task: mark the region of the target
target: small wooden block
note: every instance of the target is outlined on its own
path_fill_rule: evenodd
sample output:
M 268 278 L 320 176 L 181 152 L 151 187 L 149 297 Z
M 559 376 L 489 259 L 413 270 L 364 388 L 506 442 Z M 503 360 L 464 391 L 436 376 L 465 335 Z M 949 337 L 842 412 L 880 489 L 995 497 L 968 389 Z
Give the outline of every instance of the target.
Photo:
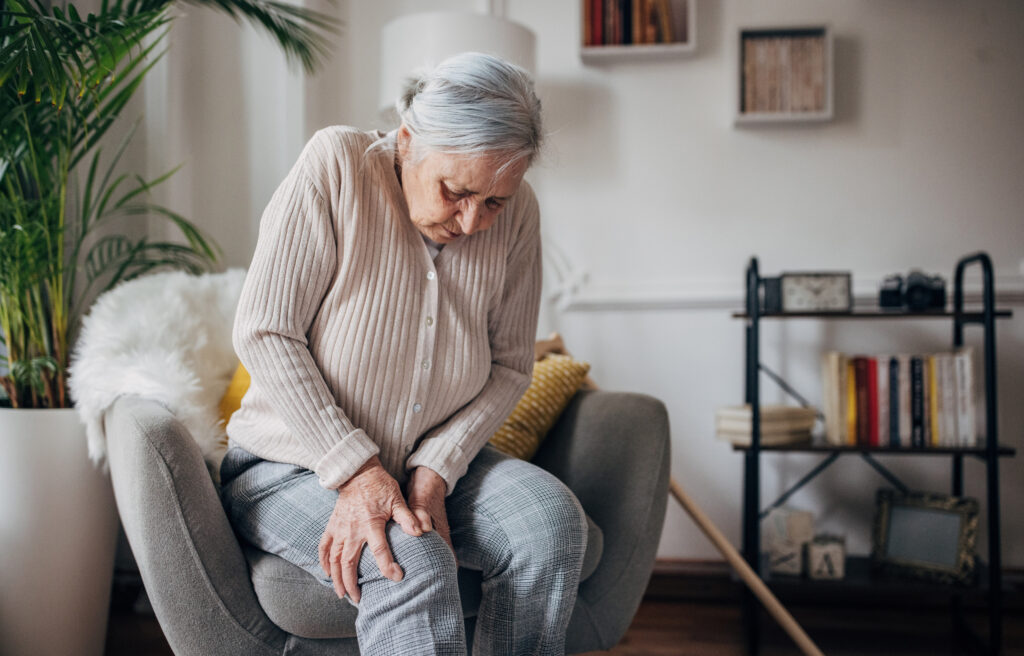
M 815 537 L 807 546 L 808 566 L 808 572 L 811 579 L 843 579 L 845 575 L 845 538 L 823 534 Z
M 803 544 L 782 541 L 773 543 L 769 550 L 769 570 L 774 574 L 780 574 L 798 576 L 803 574 Z

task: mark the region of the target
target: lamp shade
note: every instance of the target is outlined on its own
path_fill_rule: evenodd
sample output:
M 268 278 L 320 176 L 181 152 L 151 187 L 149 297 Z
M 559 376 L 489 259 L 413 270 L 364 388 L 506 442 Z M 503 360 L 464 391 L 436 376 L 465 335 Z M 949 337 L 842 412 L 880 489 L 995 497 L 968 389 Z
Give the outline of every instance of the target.
M 535 36 L 531 30 L 517 23 L 491 15 L 452 11 L 437 11 L 404 15 L 386 24 L 382 30 L 381 47 L 381 69 L 378 107 L 382 114 L 394 107 L 406 80 L 416 69 L 435 65 L 450 56 L 467 51 L 482 52 L 503 58 L 533 73 L 535 66 Z

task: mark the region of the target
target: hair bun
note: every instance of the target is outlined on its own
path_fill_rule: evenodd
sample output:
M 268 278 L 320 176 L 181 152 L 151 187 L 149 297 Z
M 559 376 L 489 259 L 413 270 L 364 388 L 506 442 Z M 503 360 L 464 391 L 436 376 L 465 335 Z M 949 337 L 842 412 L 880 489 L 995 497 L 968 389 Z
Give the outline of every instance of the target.
M 400 113 L 408 109 L 411 105 L 416 95 L 422 91 L 428 81 L 424 75 L 416 75 L 406 78 L 400 97 Z

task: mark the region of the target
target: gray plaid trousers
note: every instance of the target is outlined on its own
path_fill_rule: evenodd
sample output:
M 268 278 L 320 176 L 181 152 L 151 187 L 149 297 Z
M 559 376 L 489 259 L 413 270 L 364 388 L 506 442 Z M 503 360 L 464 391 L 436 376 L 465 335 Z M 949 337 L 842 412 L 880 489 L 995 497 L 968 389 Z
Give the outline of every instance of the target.
M 445 503 L 459 565 L 483 572 L 482 597 L 473 641 L 475 654 L 494 655 L 563 655 L 566 632 L 575 601 L 586 543 L 587 525 L 582 508 L 567 486 L 540 467 L 504 454 L 485 445 Z M 360 650 L 365 656 L 464 655 L 466 648 L 455 561 L 446 543 L 434 531 L 419 537 L 409 536 L 392 520 L 385 530 L 394 555 L 406 574 L 399 583 L 382 576 L 369 549 L 364 548 L 359 565 L 361 596 L 355 628 Z M 236 531 L 251 544 L 294 563 L 330 587 L 331 583 L 319 565 L 318 546 L 338 495 L 321 487 L 313 471 L 287 464 L 264 460 L 234 445 L 228 451 L 221 466 L 223 504 Z

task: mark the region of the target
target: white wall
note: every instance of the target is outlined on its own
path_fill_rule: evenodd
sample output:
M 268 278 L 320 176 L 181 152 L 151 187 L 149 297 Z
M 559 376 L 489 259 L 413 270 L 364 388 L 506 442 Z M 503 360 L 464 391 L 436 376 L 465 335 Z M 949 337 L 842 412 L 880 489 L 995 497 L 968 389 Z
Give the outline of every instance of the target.
M 579 21 L 573 3 L 511 2 L 510 15 L 538 31 L 540 80 L 553 137 L 550 165 L 534 174 L 549 236 L 589 278 L 572 311 L 559 316 L 559 327 L 574 351 L 594 362 L 594 377 L 609 387 L 645 391 L 666 401 L 673 426 L 673 474 L 736 544 L 739 540 L 743 458 L 712 438 L 714 408 L 743 401 L 743 325 L 728 315 L 739 306 L 746 260 L 756 254 L 768 275 L 787 269 L 851 269 L 860 295 L 872 298 L 882 275 L 918 266 L 950 276 L 957 256 L 981 248 L 993 255 L 1001 289 L 1024 291 L 1024 184 L 1024 85 L 1022 81 L 1024 11 L 1019 4 L 984 2 L 701 2 L 698 7 L 698 54 L 688 60 L 595 67 L 581 65 L 574 40 L 564 37 Z M 836 33 L 836 120 L 826 125 L 736 129 L 731 124 L 735 92 L 735 35 L 740 26 L 829 22 Z M 945 348 L 951 333 L 948 323 L 795 323 L 767 325 L 763 336 L 764 360 L 815 400 L 819 399 L 818 357 L 823 348 L 876 352 Z M 821 529 L 847 534 L 850 552 L 869 552 L 873 491 L 885 482 L 856 456 L 846 456 L 791 502 L 816 512 Z M 1024 322 L 1001 323 L 999 337 L 1003 440 L 1021 447 L 1019 427 L 1024 416 L 1014 402 L 1022 382 Z M 1002 480 L 1005 562 L 1024 566 L 1019 515 L 1023 479 L 1018 461 L 1006 460 Z M 664 557 L 718 557 L 678 507 L 672 506 L 659 553 Z M 949 461 L 893 457 L 881 459 L 912 487 L 948 491 Z M 766 457 L 762 493 L 767 504 L 802 476 L 820 458 L 790 455 Z M 978 462 L 967 464 L 968 493 L 984 498 Z M 783 401 L 765 380 L 769 399 Z
M 852 269 L 859 297 L 871 299 L 882 275 L 916 266 L 950 276 L 957 256 L 984 248 L 995 261 L 1003 301 L 1021 315 L 1024 296 L 1024 83 L 1024 4 L 984 1 L 702 0 L 698 7 L 698 52 L 686 59 L 584 67 L 578 58 L 578 1 L 507 0 L 507 15 L 537 32 L 538 82 L 550 133 L 548 157 L 528 175 L 542 204 L 548 252 L 562 252 L 581 281 L 561 308 L 547 305 L 540 330 L 560 329 L 575 354 L 593 363 L 593 377 L 606 388 L 647 392 L 666 401 L 673 429 L 672 473 L 734 542 L 739 543 L 742 458 L 712 436 L 714 408 L 743 401 L 743 325 L 728 316 L 741 305 L 744 266 L 755 253 L 767 275 L 788 269 Z M 191 49 L 169 76 L 189 98 L 170 112 L 172 165 L 188 155 L 190 171 L 175 195 L 227 247 L 229 265 L 248 264 L 262 207 L 312 131 L 332 123 L 384 128 L 376 114 L 378 34 L 385 21 L 411 10 L 478 7 L 478 2 L 340 2 L 335 10 L 347 25 L 333 60 L 319 75 L 298 79 L 258 56 L 265 77 L 254 76 L 251 57 L 216 58 L 230 29 L 188 26 Z M 824 125 L 734 129 L 735 35 L 740 26 L 828 22 L 836 33 L 836 120 Z M 823 349 L 884 352 L 937 350 L 948 345 L 951 328 L 946 322 L 823 323 L 802 321 L 764 326 L 764 360 L 813 399 L 819 399 L 818 358 Z M 885 482 L 856 456 L 846 456 L 791 501 L 818 514 L 820 529 L 847 534 L 850 552 L 868 552 L 874 490 Z M 1024 411 L 1016 401 L 1024 379 L 1024 320 L 1019 317 L 999 324 L 999 374 L 1002 441 L 1023 448 Z M 1024 567 L 1022 507 L 1024 477 L 1018 460 L 1002 461 L 1004 563 Z M 671 504 L 659 555 L 668 558 L 718 558 L 718 554 L 676 506 Z M 910 487 L 948 491 L 949 467 L 946 459 L 882 458 Z M 765 457 L 762 492 L 766 503 L 803 475 L 817 458 L 792 455 Z M 984 501 L 981 466 L 967 463 L 968 492 Z M 254 95 L 256 84 L 290 93 Z M 782 400 L 766 382 L 766 401 Z M 549 290 L 557 288 L 554 271 L 547 272 Z M 268 139 L 281 130 L 288 139 Z

